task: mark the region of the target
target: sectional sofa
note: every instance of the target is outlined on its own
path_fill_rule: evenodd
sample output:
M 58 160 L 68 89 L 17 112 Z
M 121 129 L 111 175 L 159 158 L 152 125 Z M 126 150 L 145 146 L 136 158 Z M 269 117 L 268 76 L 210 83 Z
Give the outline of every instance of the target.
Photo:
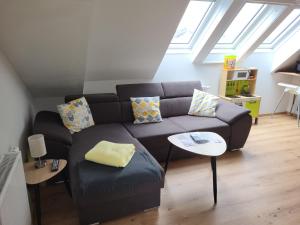
M 37 114 L 34 125 L 34 133 L 41 133 L 45 135 L 48 158 L 64 158 L 68 160 L 68 166 L 72 195 L 78 210 L 81 225 L 105 221 L 136 212 L 155 207 L 160 206 L 160 190 L 164 184 L 164 173 L 159 163 L 165 161 L 169 144 L 167 140 L 168 135 L 191 131 L 210 131 L 218 133 L 226 140 L 229 150 L 242 148 L 248 136 L 251 127 L 252 121 L 249 111 L 241 107 L 220 100 L 216 112 L 216 118 L 196 117 L 187 115 L 191 102 L 194 88 L 202 90 L 201 81 L 191 82 L 173 82 L 117 85 L 115 94 L 100 94 L 84 95 L 88 102 L 96 125 L 73 135 L 64 127 L 58 114 L 54 112 L 42 111 Z M 123 143 L 133 143 L 136 147 L 136 152 L 128 166 L 122 169 L 110 167 L 90 162 L 84 160 L 84 154 L 101 140 Z M 160 96 L 161 100 L 160 108 L 163 119 L 161 123 L 145 124 L 133 124 L 133 115 L 129 97 L 149 97 L 151 96 Z M 194 156 L 177 148 L 172 156 L 172 160 Z M 84 96 L 82 95 L 65 96 L 65 102 Z

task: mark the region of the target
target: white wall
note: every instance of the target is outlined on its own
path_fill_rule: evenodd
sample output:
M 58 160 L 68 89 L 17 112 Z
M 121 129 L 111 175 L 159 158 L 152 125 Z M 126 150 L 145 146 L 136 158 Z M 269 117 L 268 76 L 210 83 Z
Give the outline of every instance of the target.
M 84 89 L 84 93 L 92 93 L 115 92 L 115 85 L 125 83 L 148 82 L 174 81 L 195 80 L 201 80 L 204 85 L 209 85 L 212 87 L 207 91 L 218 96 L 219 80 L 223 64 L 193 64 L 188 56 L 181 54 L 166 54 L 157 72 L 152 80 L 111 80 L 103 81 L 85 82 Z M 277 82 L 291 82 L 291 78 L 283 76 L 275 75 L 271 75 L 273 54 L 269 53 L 254 53 L 239 66 L 251 67 L 255 67 L 259 70 L 257 83 L 256 94 L 262 96 L 262 100 L 260 113 L 263 114 L 272 112 L 283 90 L 281 87 L 277 86 Z M 288 103 L 288 96 L 286 96 L 279 107 L 278 112 L 286 111 Z
M 26 139 L 31 127 L 32 122 L 33 108 L 31 102 L 31 98 L 29 93 L 23 83 L 18 76 L 4 55 L 0 52 L 0 94 L 1 98 L 0 117 L 0 154 L 4 153 L 8 151 L 10 147 L 15 146 L 19 146 L 23 153 L 27 150 L 27 143 Z
M 193 64 L 188 56 L 183 54 L 166 54 L 159 67 L 153 79 L 115 80 L 93 81 L 85 81 L 84 86 L 84 94 L 95 93 L 105 93 L 110 92 L 114 93 L 116 84 L 150 82 L 174 81 L 195 80 L 201 80 L 204 85 L 209 85 L 212 87 L 207 91 L 218 96 L 219 80 L 223 64 Z M 252 54 L 239 66 L 244 67 L 255 67 L 259 70 L 256 89 L 256 94 L 262 96 L 262 100 L 260 114 L 272 113 L 284 88 L 277 86 L 278 82 L 292 83 L 292 78 L 280 75 L 274 75 L 271 73 L 272 69 L 273 55 L 272 53 L 261 53 L 257 52 Z M 54 98 L 48 99 L 40 98 L 36 101 L 38 110 L 47 109 L 55 110 L 56 105 L 63 102 L 63 98 Z M 277 112 L 283 112 L 287 109 L 289 102 L 288 94 L 283 100 L 278 109 Z
M 64 97 L 39 97 L 34 99 L 34 103 L 36 112 L 42 111 L 44 110 L 49 111 L 53 111 L 57 112 L 57 105 L 65 103 L 64 102 Z
M 203 64 L 199 65 L 191 63 L 189 58 L 178 54 L 169 55 L 166 55 L 159 68 L 154 78 L 154 81 L 165 81 L 196 80 L 201 80 L 204 85 L 210 85 L 212 88 L 208 91 L 218 96 L 219 84 L 219 80 L 223 64 Z M 282 91 L 277 85 L 278 82 L 289 82 L 290 78 L 282 76 L 275 76 L 271 74 L 273 54 L 269 53 L 253 53 L 248 59 L 238 66 L 243 67 L 255 67 L 259 69 L 256 90 L 256 94 L 262 96 L 262 101 L 260 111 L 261 114 L 270 113 L 272 112 Z M 286 111 L 288 100 L 286 97 L 278 109 L 279 112 Z

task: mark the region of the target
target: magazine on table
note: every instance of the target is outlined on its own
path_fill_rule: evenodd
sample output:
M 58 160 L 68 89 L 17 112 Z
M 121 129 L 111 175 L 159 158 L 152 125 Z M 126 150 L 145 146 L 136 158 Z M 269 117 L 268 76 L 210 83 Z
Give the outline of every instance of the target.
M 180 135 L 178 138 L 185 147 L 190 147 L 203 144 L 210 143 L 221 143 L 221 140 L 217 138 L 215 138 L 210 135 L 206 133 L 186 133 L 188 134 Z

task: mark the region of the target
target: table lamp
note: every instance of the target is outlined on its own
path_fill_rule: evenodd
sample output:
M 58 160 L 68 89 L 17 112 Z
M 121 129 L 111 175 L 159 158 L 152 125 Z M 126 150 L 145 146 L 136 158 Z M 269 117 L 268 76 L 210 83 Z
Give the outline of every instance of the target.
M 29 137 L 28 136 L 28 140 L 31 156 L 34 158 L 38 158 L 38 159 L 35 164 L 36 169 L 37 168 L 41 168 L 45 167 L 46 162 L 45 160 L 41 160 L 41 157 L 47 154 L 44 138 L 44 135 L 40 134 L 36 134 Z

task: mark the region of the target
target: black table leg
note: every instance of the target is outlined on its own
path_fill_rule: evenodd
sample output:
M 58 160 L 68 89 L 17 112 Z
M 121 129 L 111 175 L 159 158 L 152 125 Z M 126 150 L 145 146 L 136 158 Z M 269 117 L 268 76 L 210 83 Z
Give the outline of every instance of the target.
M 166 175 L 166 173 L 168 168 L 169 160 L 171 156 L 172 151 L 172 147 L 173 147 L 171 143 L 169 146 L 168 154 L 167 155 L 167 159 L 166 160 L 164 170 Z
M 40 189 L 39 184 L 35 184 L 37 185 L 34 185 L 35 195 L 36 213 L 37 219 L 37 224 L 40 225 L 41 225 L 41 211 L 40 196 Z
M 218 203 L 217 202 L 217 178 L 216 163 L 216 157 L 212 156 L 214 157 L 211 157 L 211 164 L 213 175 L 213 188 L 214 200 L 214 204 Z

